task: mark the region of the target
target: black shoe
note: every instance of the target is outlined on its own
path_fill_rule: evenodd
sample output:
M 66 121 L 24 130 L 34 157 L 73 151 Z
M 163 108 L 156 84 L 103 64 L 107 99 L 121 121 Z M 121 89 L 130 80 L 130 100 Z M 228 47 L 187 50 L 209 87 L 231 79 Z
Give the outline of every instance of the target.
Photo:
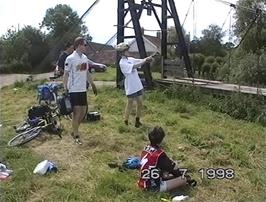
M 197 185 L 197 181 L 193 179 L 189 179 L 188 181 L 187 179 L 187 184 L 192 187 L 195 187 Z
M 142 122 L 141 124 L 139 117 L 136 117 L 135 127 L 138 128 L 143 125 L 142 124 Z
M 143 125 L 142 124 L 142 123 L 138 121 L 138 122 L 135 123 L 135 127 L 138 128 Z
M 129 125 L 128 120 L 124 120 L 125 125 L 128 125 L 128 123 Z

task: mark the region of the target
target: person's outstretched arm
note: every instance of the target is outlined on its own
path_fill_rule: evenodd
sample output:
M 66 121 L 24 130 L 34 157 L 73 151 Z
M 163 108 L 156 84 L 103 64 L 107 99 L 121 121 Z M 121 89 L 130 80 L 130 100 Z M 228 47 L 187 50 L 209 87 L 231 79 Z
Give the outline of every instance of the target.
M 147 57 L 143 59 L 135 59 L 135 65 L 134 63 L 133 68 L 139 68 L 146 63 L 150 63 L 152 61 L 152 57 L 148 56 L 150 57 Z

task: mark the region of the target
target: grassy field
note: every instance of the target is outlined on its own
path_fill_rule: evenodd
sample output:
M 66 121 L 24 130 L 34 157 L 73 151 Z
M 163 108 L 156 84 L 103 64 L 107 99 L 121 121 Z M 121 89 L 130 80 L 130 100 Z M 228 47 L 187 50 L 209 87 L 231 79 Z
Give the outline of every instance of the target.
M 99 81 L 116 81 L 116 68 L 110 67 L 108 67 L 106 72 L 103 73 L 99 73 L 97 72 L 93 74 L 94 80 Z M 161 73 L 155 72 L 153 73 L 152 74 L 153 78 L 155 79 L 159 79 L 161 77 L 160 74 Z
M 96 110 L 102 113 L 102 120 L 94 123 L 85 123 L 81 125 L 82 138 L 85 143 L 81 146 L 75 145 L 70 135 L 70 121 L 63 119 L 62 121 L 64 126 L 63 139 L 46 134 L 22 147 L 10 148 L 6 146 L 8 141 L 14 134 L 13 125 L 21 121 L 26 115 L 27 109 L 36 103 L 36 85 L 20 84 L 15 87 L 11 86 L 1 89 L 1 114 L 0 121 L 2 125 L 0 144 L 1 149 L 0 160 L 14 170 L 12 178 L 7 181 L 0 181 L 0 201 L 55 201 L 124 202 L 128 201 L 145 202 L 159 202 L 162 198 L 171 199 L 171 194 L 146 193 L 139 190 L 136 185 L 139 173 L 135 170 L 121 172 L 116 169 L 109 168 L 107 164 L 111 162 L 121 162 L 131 155 L 138 155 L 143 147 L 147 142 L 147 133 L 149 129 L 156 125 L 162 126 L 168 134 L 163 145 L 169 156 L 177 160 L 181 160 L 181 166 L 191 170 L 191 174 L 198 182 L 198 187 L 185 189 L 181 192 L 190 196 L 189 202 L 261 202 L 266 201 L 265 190 L 265 128 L 257 124 L 233 119 L 226 115 L 214 112 L 196 104 L 189 104 L 177 99 L 171 100 L 166 98 L 163 91 L 157 90 L 146 92 L 143 122 L 144 126 L 138 129 L 133 126 L 133 115 L 128 127 L 124 125 L 122 116 L 126 99 L 121 90 L 107 87 L 100 89 L 97 97 L 89 93 L 90 110 Z M 206 174 L 202 177 L 198 170 L 202 168 L 233 168 L 235 176 L 232 180 L 220 179 L 207 179 Z M 33 170 L 37 163 L 45 159 L 53 160 L 58 165 L 59 173 L 39 176 L 33 174 Z
M 109 67 L 105 70 L 107 71 L 103 73 L 101 72 L 97 72 L 93 74 L 94 80 L 99 81 L 115 81 L 116 79 L 116 68 L 110 67 Z

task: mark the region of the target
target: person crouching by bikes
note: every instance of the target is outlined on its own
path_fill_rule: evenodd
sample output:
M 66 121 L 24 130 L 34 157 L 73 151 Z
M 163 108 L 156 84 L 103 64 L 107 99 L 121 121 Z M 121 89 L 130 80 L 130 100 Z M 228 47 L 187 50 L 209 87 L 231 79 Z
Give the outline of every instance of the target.
M 70 101 L 73 108 L 72 126 L 73 130 L 71 134 L 77 144 L 82 144 L 81 139 L 80 141 L 79 127 L 86 114 L 88 105 L 87 102 L 87 81 L 91 84 L 94 94 L 97 95 L 97 90 L 89 71 L 89 64 L 94 64 L 94 62 L 88 59 L 85 54 L 87 44 L 85 39 L 81 37 L 77 37 L 74 42 L 74 47 L 75 51 L 70 55 L 66 58 L 65 65 L 63 80 L 65 92 L 69 93 L 70 97 Z
M 148 136 L 150 143 L 149 145 L 145 146 L 141 154 L 141 163 L 139 171 L 140 171 L 140 178 L 138 182 L 138 186 L 143 190 L 147 191 L 164 192 L 173 190 L 187 184 L 194 186 L 196 185 L 196 181 L 191 179 L 182 169 L 177 168 L 176 163 L 169 158 L 160 146 L 165 136 L 164 130 L 160 127 L 156 126 L 151 132 L 149 132 Z
M 140 121 L 142 107 L 143 105 L 143 86 L 139 76 L 138 73 L 137 69 L 139 68 L 146 63 L 149 63 L 153 61 L 152 57 L 147 57 L 143 59 L 136 59 L 132 57 L 129 57 L 129 51 L 128 53 L 129 45 L 123 42 L 117 45 L 116 45 L 115 49 L 121 54 L 121 58 L 119 62 L 119 64 L 121 71 L 125 77 L 124 83 L 125 91 L 127 98 L 127 102 L 125 110 L 124 121 L 124 122 L 127 126 L 129 123 L 129 115 L 132 109 L 133 105 L 133 101 L 136 100 L 137 104 L 136 115 L 135 123 L 135 127 L 139 128 L 142 124 Z

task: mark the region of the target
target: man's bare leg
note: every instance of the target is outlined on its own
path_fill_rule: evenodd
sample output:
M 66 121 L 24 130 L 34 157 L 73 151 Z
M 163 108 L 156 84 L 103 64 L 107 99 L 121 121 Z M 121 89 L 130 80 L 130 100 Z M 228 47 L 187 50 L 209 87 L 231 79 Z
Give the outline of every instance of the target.
M 74 106 L 73 109 L 72 125 L 73 129 L 73 133 L 72 135 L 75 140 L 76 143 L 81 144 L 82 144 L 80 140 L 79 139 L 79 131 L 78 131 L 80 124 L 79 120 L 81 115 L 80 116 L 81 112 L 82 114 L 81 109 L 82 111 L 81 106 Z

